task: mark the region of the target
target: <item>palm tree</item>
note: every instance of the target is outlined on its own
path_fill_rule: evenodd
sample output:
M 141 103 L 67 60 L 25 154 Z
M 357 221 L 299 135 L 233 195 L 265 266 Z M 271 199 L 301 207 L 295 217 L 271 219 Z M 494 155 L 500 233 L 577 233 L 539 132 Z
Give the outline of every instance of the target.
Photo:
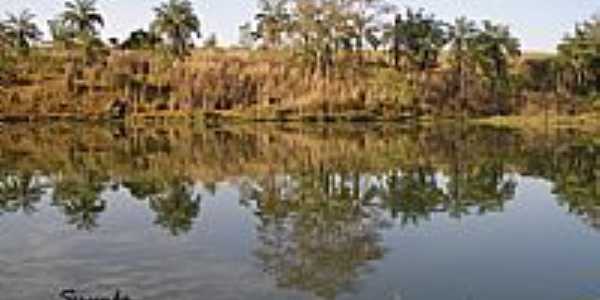
M 175 181 L 169 186 L 167 191 L 150 197 L 149 204 L 151 209 L 156 212 L 155 224 L 159 225 L 164 228 L 169 230 L 172 235 L 176 236 L 191 230 L 195 219 L 198 217 L 201 207 L 201 195 L 194 195 L 193 187 L 191 183 Z
M 10 54 L 8 50 L 10 47 L 11 42 L 8 34 L 8 30 L 6 26 L 0 21 L 0 85 L 14 76 L 14 68 L 15 64 L 14 59 Z
M 559 52 L 559 58 L 564 62 L 565 70 L 571 79 L 570 90 L 576 94 L 586 94 L 586 92 L 591 91 L 590 87 L 595 88 L 596 93 L 599 90 L 597 85 L 600 85 L 600 72 L 597 71 L 600 69 L 600 16 L 596 16 L 590 20 L 576 26 L 574 35 L 565 37 L 565 38 L 558 48 Z
M 66 10 L 62 15 L 62 19 L 66 26 L 69 26 L 80 39 L 84 39 L 88 37 L 95 37 L 98 33 L 97 26 L 104 27 L 104 20 L 102 16 L 99 12 L 96 6 L 96 0 L 74 0 L 65 3 Z
M 313 74 L 320 74 L 323 78 L 330 75 L 335 62 L 335 51 L 343 49 L 350 49 L 352 46 L 352 41 L 355 36 L 351 24 L 351 16 L 348 12 L 347 4 L 343 2 L 337 3 L 321 1 L 303 0 L 297 0 L 292 9 L 292 19 L 289 25 L 289 33 L 291 40 L 297 44 L 300 49 L 301 56 L 311 67 Z
M 351 13 L 351 17 L 356 40 L 356 49 L 359 53 L 359 57 L 361 64 L 363 60 L 362 52 L 363 48 L 363 40 L 366 40 L 372 48 L 376 51 L 381 44 L 381 39 L 376 34 L 380 29 L 381 25 L 379 21 L 381 16 L 388 14 L 395 10 L 397 8 L 384 0 L 355 0 L 350 1 L 353 5 L 353 10 Z
M 68 48 L 70 42 L 74 35 L 73 31 L 68 27 L 62 19 L 57 18 L 48 21 L 48 25 L 49 29 L 54 45 L 63 48 Z
M 96 6 L 96 0 L 74 0 L 65 3 L 66 10 L 60 17 L 67 32 L 65 34 L 76 38 L 83 47 L 84 55 L 84 65 L 94 61 L 102 53 L 97 50 L 103 47 L 103 43 L 98 37 L 98 26 L 103 27 L 104 25 L 104 20 Z
M 107 205 L 106 201 L 100 197 L 101 193 L 104 188 L 104 184 L 100 178 L 96 178 L 88 175 L 81 178 L 63 180 L 56 183 L 55 189 L 53 195 L 52 205 L 61 208 L 68 220 L 68 224 L 75 225 L 77 229 L 91 231 L 98 226 L 98 218 L 105 210 Z
M 32 42 L 40 40 L 42 33 L 34 22 L 35 15 L 28 10 L 23 10 L 19 15 L 9 14 L 7 19 L 4 23 L 3 27 L 4 35 L 8 42 L 10 44 L 21 53 L 27 53 Z
M 499 95 L 499 91 L 506 91 L 509 83 L 508 72 L 511 58 L 513 58 L 520 55 L 520 44 L 518 40 L 512 36 L 508 27 L 503 25 L 498 25 L 486 20 L 483 23 L 483 27 L 475 39 L 477 48 L 476 51 L 478 67 L 482 70 L 484 77 L 491 82 L 491 88 L 495 105 L 495 113 L 499 113 L 502 108 Z
M 453 67 L 458 78 L 459 84 L 459 89 L 462 109 L 464 110 L 466 105 L 466 85 L 467 69 L 473 65 L 470 63 L 472 59 L 474 48 L 474 41 L 475 37 L 478 32 L 475 22 L 469 20 L 464 17 L 462 17 L 455 20 L 454 24 L 450 26 L 449 34 L 450 60 Z
M 375 27 L 370 27 L 365 30 L 365 39 L 369 44 L 371 48 L 375 51 L 377 51 L 381 45 L 382 44 L 382 40 L 378 34 L 379 34 L 379 28 Z
M 6 25 L 4 25 L 1 21 L 0 23 L 0 49 L 2 49 L 8 45 L 9 41 Z
M 139 30 L 132 31 L 127 39 L 125 39 L 121 45 L 124 49 L 136 49 L 153 48 L 161 42 L 161 39 L 155 34 L 151 32 L 146 31 L 143 29 L 137 29 Z
M 290 19 L 290 15 L 287 10 L 289 0 L 259 0 L 260 12 L 255 17 L 258 22 L 255 37 L 258 39 L 262 39 L 266 48 L 275 48 L 280 46 L 282 42 L 282 35 L 288 28 Z
M 437 66 L 439 55 L 442 49 L 446 44 L 448 40 L 448 34 L 445 23 L 437 19 L 434 15 L 426 14 L 424 10 L 420 9 L 415 11 L 408 8 L 404 16 L 397 15 L 392 26 L 388 26 L 386 35 L 392 42 L 392 52 L 394 55 L 394 64 L 398 68 L 400 50 L 402 50 L 406 61 L 405 66 L 408 67 L 417 78 L 411 78 L 412 84 L 415 91 L 420 85 L 422 97 L 415 97 L 413 104 L 415 114 L 419 114 L 422 98 L 427 98 L 428 91 L 425 87 L 429 77 L 429 70 Z
M 199 18 L 195 15 L 191 2 L 187 0 L 169 0 L 154 9 L 156 15 L 154 20 L 151 25 L 152 30 L 161 36 L 165 36 L 170 43 L 172 52 L 177 56 L 180 57 L 186 54 L 189 45 L 194 35 L 198 38 L 202 37 L 200 29 L 201 25 Z

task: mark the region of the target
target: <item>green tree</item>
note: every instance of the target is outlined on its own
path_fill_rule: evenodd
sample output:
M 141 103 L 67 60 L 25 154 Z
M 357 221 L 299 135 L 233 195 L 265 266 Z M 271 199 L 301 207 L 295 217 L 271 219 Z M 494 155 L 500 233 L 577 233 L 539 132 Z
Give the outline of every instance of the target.
M 362 56 L 364 40 L 375 50 L 380 46 L 382 42 L 380 37 L 376 36 L 382 26 L 380 21 L 382 16 L 387 14 L 395 10 L 395 7 L 384 0 L 351 0 L 351 20 L 356 38 L 355 47 L 359 54 L 361 64 L 363 60 L 363 56 Z
M 477 49 L 475 51 L 476 55 L 475 57 L 478 67 L 481 71 L 484 78 L 489 84 L 491 89 L 494 109 L 493 114 L 506 113 L 506 106 L 502 99 L 507 96 L 510 91 L 510 83 L 509 70 L 511 59 L 520 55 L 520 43 L 518 39 L 512 36 L 508 27 L 503 25 L 495 24 L 487 20 L 483 22 L 483 27 L 478 33 L 475 39 Z
M 450 25 L 449 36 L 449 49 L 450 63 L 454 71 L 454 77 L 458 84 L 458 89 L 460 94 L 461 106 L 462 110 L 466 109 L 467 93 L 467 87 L 468 77 L 475 72 L 475 67 L 473 60 L 475 53 L 475 38 L 478 33 L 478 29 L 474 21 L 470 21 L 466 17 L 462 17 L 455 20 L 454 24 Z
M 5 38 L 9 44 L 21 54 L 28 54 L 32 42 L 38 41 L 42 38 L 42 33 L 33 21 L 35 15 L 28 10 L 24 10 L 18 14 L 9 14 L 7 20 L 3 22 L 3 30 Z
M 161 43 L 161 38 L 151 31 L 147 31 L 143 29 L 137 29 L 139 30 L 132 31 L 129 35 L 123 42 L 121 45 L 124 49 L 128 49 L 132 50 L 137 49 L 151 49 L 155 47 Z
M 8 36 L 8 29 L 6 25 L 2 22 L 0 22 L 0 49 L 4 49 L 4 48 L 8 47 L 9 42 L 10 40 Z
M 373 50 L 377 51 L 382 44 L 382 40 L 380 36 L 378 35 L 380 30 L 376 27 L 369 27 L 365 32 L 365 38 L 369 45 Z
M 62 180 L 56 183 L 53 198 L 53 205 L 62 208 L 63 212 L 68 218 L 68 223 L 76 226 L 77 229 L 90 231 L 94 229 L 98 226 L 97 220 L 101 213 L 105 211 L 107 202 L 99 197 L 104 188 L 104 182 L 100 179 L 93 176 L 84 176 L 85 178 L 70 179 Z
M 179 58 L 187 54 L 194 35 L 199 39 L 201 36 L 201 23 L 199 19 L 195 14 L 191 2 L 186 0 L 169 0 L 154 9 L 155 13 L 155 18 L 151 25 L 151 30 L 160 36 L 164 36 L 170 44 L 170 51 Z
M 74 0 L 65 3 L 65 11 L 60 15 L 60 19 L 65 27 L 66 38 L 72 37 L 83 49 L 84 59 L 84 64 L 92 63 L 104 54 L 102 50 L 104 46 L 103 42 L 98 38 L 99 32 L 98 27 L 104 27 L 104 19 L 98 10 L 96 4 L 97 0 Z
M 204 42 L 204 47 L 210 49 L 219 47 L 218 46 L 218 41 L 217 37 L 215 33 L 213 33 L 208 36 L 208 37 Z
M 48 21 L 48 26 L 52 40 L 55 46 L 62 48 L 69 48 L 74 37 L 74 32 L 70 27 L 65 24 L 64 20 L 60 19 L 61 18 L 57 18 Z
M 291 17 L 288 11 L 289 0 L 259 0 L 259 8 L 260 12 L 254 17 L 257 21 L 257 29 L 255 33 L 255 37 L 263 41 L 263 46 L 268 49 L 280 47 L 283 42 L 283 35 L 289 30 L 290 20 Z
M 61 16 L 63 21 L 73 32 L 80 42 L 84 42 L 90 39 L 90 37 L 96 37 L 98 34 L 98 27 L 104 27 L 104 19 L 96 7 L 96 0 L 75 0 L 64 3 L 66 10 Z
M 412 81 L 413 89 L 420 90 L 420 97 L 416 97 L 413 106 L 417 114 L 420 112 L 422 98 L 427 98 L 429 89 L 427 85 L 429 76 L 429 71 L 438 66 L 438 59 L 441 51 L 448 41 L 448 31 L 445 23 L 437 19 L 434 15 L 426 13 L 423 9 L 415 10 L 408 7 L 404 15 L 397 15 L 393 25 L 388 25 L 386 33 L 388 41 L 391 41 L 392 52 L 394 55 L 394 63 L 396 67 L 400 67 L 400 50 L 402 50 L 403 58 L 403 68 L 413 75 Z
M 563 61 L 565 82 L 568 86 L 567 89 L 571 92 L 578 95 L 586 95 L 592 92 L 596 93 L 600 92 L 600 16 L 593 16 L 590 20 L 577 25 L 573 35 L 568 35 L 558 47 L 560 60 Z
M 252 29 L 252 25 L 248 22 L 239 26 L 239 46 L 246 49 L 250 49 L 253 48 L 254 44 L 254 37 L 255 39 L 254 33 Z
M 336 51 L 343 50 L 348 50 L 352 48 L 352 39 L 356 37 L 351 26 L 351 16 L 349 13 L 349 3 L 344 2 L 317 0 L 296 0 L 292 13 L 293 17 L 290 29 L 290 34 L 303 59 L 312 69 L 314 74 L 318 74 L 324 77 L 331 76 L 335 62 L 335 57 Z

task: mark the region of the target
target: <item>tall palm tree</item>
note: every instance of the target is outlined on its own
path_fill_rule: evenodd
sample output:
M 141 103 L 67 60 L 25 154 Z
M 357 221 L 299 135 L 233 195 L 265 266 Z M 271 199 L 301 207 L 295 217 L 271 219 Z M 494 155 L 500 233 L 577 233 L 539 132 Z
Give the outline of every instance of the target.
M 95 37 L 98 33 L 98 26 L 103 27 L 104 25 L 104 19 L 96 7 L 96 0 L 73 0 L 65 3 L 66 11 L 62 14 L 62 18 L 66 25 L 70 27 L 79 38 Z
M 565 70 L 571 79 L 570 90 L 578 94 L 584 94 L 593 90 L 599 91 L 600 79 L 600 44 L 600 16 L 596 16 L 590 20 L 576 26 L 574 34 L 565 38 L 558 48 L 559 52 L 559 58 L 564 62 Z
M 172 52 L 178 57 L 185 55 L 194 35 L 198 38 L 202 37 L 200 32 L 201 22 L 194 12 L 191 1 L 185 0 L 169 0 L 154 9 L 156 15 L 154 20 L 151 25 L 152 30 L 161 36 L 165 36 L 170 43 Z
M 288 9 L 289 0 L 259 0 L 260 12 L 255 17 L 258 23 L 256 32 L 255 33 L 255 38 L 262 39 L 266 48 L 275 48 L 280 46 L 282 42 L 282 36 L 289 26 L 290 16 Z
M 381 16 L 387 15 L 396 10 L 396 7 L 385 0 L 350 0 L 353 9 L 351 13 L 351 19 L 355 35 L 356 43 L 356 49 L 359 53 L 359 57 L 361 64 L 363 60 L 362 52 L 365 39 L 376 52 L 381 43 L 381 39 L 375 33 L 379 31 L 382 24 L 380 24 Z
M 7 46 L 9 42 L 7 30 L 6 26 L 4 23 L 0 22 L 0 49 L 2 49 Z
M 462 17 L 455 20 L 454 24 L 451 25 L 449 32 L 450 60 L 453 67 L 458 78 L 460 95 L 462 108 L 464 111 L 466 104 L 466 85 L 467 69 L 472 66 L 471 62 L 475 44 L 474 42 L 478 29 L 475 22 L 471 21 L 464 17 Z
M 55 46 L 58 46 L 62 48 L 67 48 L 69 45 L 74 35 L 73 31 L 68 25 L 67 27 L 65 23 L 62 19 L 58 18 L 54 19 L 48 21 L 48 26 L 52 40 Z
M 442 49 L 446 45 L 448 38 L 448 34 L 447 25 L 431 14 L 426 13 L 423 9 L 414 10 L 408 7 L 404 15 L 397 14 L 395 19 L 393 25 L 388 25 L 386 36 L 392 41 L 392 52 L 394 55 L 394 65 L 399 68 L 399 56 L 401 51 L 405 61 L 404 66 L 410 69 L 410 78 L 413 90 L 419 90 L 422 96 L 413 98 L 413 108 L 416 115 L 420 114 L 421 110 L 421 103 L 423 99 L 428 97 L 429 89 L 426 87 L 429 80 L 429 71 L 437 66 L 439 55 Z
M 476 38 L 477 48 L 476 52 L 478 57 L 477 62 L 479 67 L 482 71 L 485 78 L 491 82 L 491 87 L 496 108 L 494 113 L 498 113 L 502 108 L 500 101 L 499 92 L 505 92 L 509 83 L 508 72 L 511 59 L 520 55 L 520 44 L 518 40 L 512 36 L 508 27 L 503 25 L 494 24 L 490 21 L 483 21 L 483 27 Z
M 21 52 L 27 53 L 32 42 L 40 40 L 42 33 L 33 21 L 35 15 L 28 10 L 24 10 L 18 14 L 9 14 L 7 19 L 4 23 L 3 27 L 4 35 L 10 45 L 11 44 L 16 49 Z

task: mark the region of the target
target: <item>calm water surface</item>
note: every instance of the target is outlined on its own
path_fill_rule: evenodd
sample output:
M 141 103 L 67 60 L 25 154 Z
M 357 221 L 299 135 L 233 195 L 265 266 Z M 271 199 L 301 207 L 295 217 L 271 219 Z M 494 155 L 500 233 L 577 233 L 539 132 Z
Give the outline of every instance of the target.
M 406 128 L 392 125 L 314 126 L 284 125 L 237 125 L 202 128 L 150 125 L 142 127 L 51 124 L 0 126 L 0 299 L 58 299 L 62 289 L 75 289 L 82 295 L 111 296 L 117 289 L 135 299 L 600 299 L 600 135 L 570 129 L 527 132 L 456 125 Z

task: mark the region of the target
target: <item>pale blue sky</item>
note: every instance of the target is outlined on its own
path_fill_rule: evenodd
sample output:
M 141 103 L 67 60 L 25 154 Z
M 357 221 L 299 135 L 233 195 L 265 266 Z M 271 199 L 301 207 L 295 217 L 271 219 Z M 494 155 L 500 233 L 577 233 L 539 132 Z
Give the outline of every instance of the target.
M 404 6 L 423 7 L 444 19 L 451 20 L 460 15 L 466 15 L 475 19 L 488 18 L 511 26 L 515 34 L 522 39 L 524 49 L 533 50 L 552 50 L 565 33 L 572 30 L 574 23 L 583 20 L 600 11 L 600 0 L 403 0 L 393 0 L 397 5 Z M 204 37 L 211 33 L 216 33 L 220 41 L 230 43 L 238 41 L 238 26 L 253 17 L 257 6 L 255 0 L 191 0 L 202 20 Z M 153 15 L 152 8 L 159 4 L 161 0 L 99 0 L 100 9 L 105 16 L 107 25 L 102 32 L 104 38 L 113 36 L 124 37 L 129 31 L 147 26 Z M 64 0 L 0 0 L 0 11 L 17 11 L 27 8 L 31 9 L 38 17 L 38 22 L 45 28 L 46 20 L 59 13 L 64 5 Z

